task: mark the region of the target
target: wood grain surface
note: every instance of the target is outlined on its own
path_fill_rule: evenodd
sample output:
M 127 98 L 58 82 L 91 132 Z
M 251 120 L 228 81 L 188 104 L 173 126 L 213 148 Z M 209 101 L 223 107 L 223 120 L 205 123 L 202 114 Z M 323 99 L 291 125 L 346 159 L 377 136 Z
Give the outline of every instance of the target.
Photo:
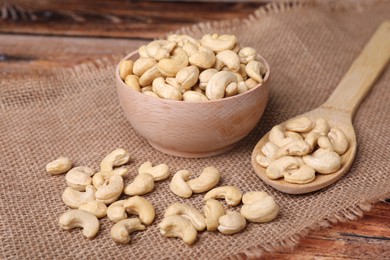
M 241 18 L 246 16 L 264 3 L 258 2 L 222 3 L 213 1 L 212 3 L 174 2 L 157 2 L 88 0 L 84 1 L 68 0 L 65 5 L 60 1 L 21 1 L 15 2 L 0 0 L 0 76 L 5 77 L 33 70 L 49 70 L 54 68 L 69 67 L 113 54 L 128 53 L 152 38 L 159 37 L 170 31 L 202 21 Z M 307 237 L 301 240 L 299 246 L 292 250 L 264 254 L 263 259 L 390 259 L 390 201 L 376 203 L 361 219 L 345 223 L 335 224 L 328 228 L 309 232 Z M 72 44 L 72 48 L 66 47 Z

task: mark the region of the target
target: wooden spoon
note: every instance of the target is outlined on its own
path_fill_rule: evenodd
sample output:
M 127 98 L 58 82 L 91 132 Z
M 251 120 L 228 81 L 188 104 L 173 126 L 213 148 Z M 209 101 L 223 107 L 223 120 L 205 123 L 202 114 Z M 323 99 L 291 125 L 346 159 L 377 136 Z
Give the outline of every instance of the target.
M 269 179 L 265 173 L 266 169 L 260 166 L 256 161 L 256 155 L 262 154 L 261 149 L 268 141 L 269 132 L 261 138 L 255 147 L 252 154 L 251 162 L 255 172 L 262 180 L 276 189 L 289 194 L 302 194 L 318 190 L 330 185 L 337 181 L 348 171 L 352 164 L 356 153 L 357 144 L 355 132 L 352 123 L 352 119 L 358 107 L 386 66 L 390 58 L 390 21 L 385 21 L 377 30 L 366 45 L 363 50 L 354 62 L 326 102 L 318 108 L 298 116 L 297 117 L 305 116 L 314 121 L 318 118 L 323 118 L 328 121 L 331 128 L 340 128 L 346 135 L 349 142 L 349 149 L 341 156 L 342 164 L 340 169 L 334 173 L 326 175 L 316 173 L 315 181 L 305 184 L 295 184 L 286 182 L 283 178 L 275 180 Z M 280 124 L 283 128 L 286 121 Z

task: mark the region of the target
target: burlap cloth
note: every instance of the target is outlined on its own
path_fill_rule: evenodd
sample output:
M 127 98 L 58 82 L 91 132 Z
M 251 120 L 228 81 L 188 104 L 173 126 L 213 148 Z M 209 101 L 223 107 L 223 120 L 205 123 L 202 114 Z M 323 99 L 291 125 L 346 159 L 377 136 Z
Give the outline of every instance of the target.
M 295 245 L 309 230 L 340 221 L 355 219 L 368 210 L 371 203 L 390 195 L 389 162 L 390 128 L 390 68 L 385 71 L 359 109 L 354 120 L 358 142 L 357 156 L 349 173 L 334 185 L 315 193 L 304 195 L 286 195 L 267 186 L 254 174 L 250 162 L 251 152 L 259 138 L 274 125 L 293 116 L 315 108 L 324 102 L 379 24 L 390 17 L 390 2 L 382 2 L 366 6 L 361 5 L 347 8 L 324 7 L 318 5 L 284 4 L 259 9 L 248 20 L 199 25 L 182 30 L 195 35 L 216 31 L 236 34 L 244 46 L 255 46 L 272 66 L 272 80 L 269 104 L 261 121 L 250 135 L 240 142 L 237 148 L 226 154 L 208 159 L 185 159 L 168 156 L 151 148 L 145 140 L 134 132 L 129 123 L 125 121 L 116 96 L 113 73 L 115 63 L 109 60 L 98 61 L 73 68 L 37 73 L 26 72 L 15 78 L 2 74 L 0 87 L 0 259 L 44 259 L 151 258 L 224 258 L 230 256 L 258 256 L 265 250 L 278 250 Z M 158 183 L 154 192 L 145 196 L 156 208 L 157 215 L 154 224 L 145 231 L 133 234 L 131 244 L 118 246 L 111 239 L 109 234 L 112 224 L 106 218 L 102 220 L 98 236 L 92 240 L 85 239 L 77 229 L 70 232 L 61 230 L 58 225 L 58 217 L 68 209 L 60 199 L 66 184 L 63 176 L 51 176 L 45 172 L 45 164 L 60 155 L 70 156 L 76 165 L 87 165 L 97 170 L 100 161 L 111 149 L 124 146 L 131 154 L 130 175 L 126 182 L 132 180 L 139 165 L 147 160 L 167 163 L 173 172 L 186 168 L 198 174 L 204 166 L 213 165 L 222 171 L 221 185 L 234 184 L 244 192 L 252 190 L 265 190 L 274 196 L 281 207 L 280 215 L 275 221 L 264 224 L 249 224 L 243 232 L 229 237 L 216 232 L 200 232 L 196 244 L 188 246 L 178 239 L 168 239 L 161 235 L 156 224 L 160 222 L 165 208 L 174 201 L 186 201 L 201 210 L 203 195 L 195 195 L 189 200 L 183 200 L 169 192 L 169 181 Z

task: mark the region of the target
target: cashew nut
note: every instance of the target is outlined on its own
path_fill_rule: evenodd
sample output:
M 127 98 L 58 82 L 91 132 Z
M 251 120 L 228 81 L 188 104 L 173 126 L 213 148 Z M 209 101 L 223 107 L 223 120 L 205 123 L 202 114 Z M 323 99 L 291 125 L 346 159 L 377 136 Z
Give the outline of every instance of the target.
M 201 231 L 205 229 L 206 227 L 205 219 L 200 212 L 199 212 L 193 207 L 189 205 L 177 202 L 172 204 L 166 209 L 164 216 L 165 217 L 172 215 L 179 215 L 184 217 L 188 219 L 196 229 L 197 231 Z
M 271 160 L 276 159 L 275 154 L 278 150 L 280 147 L 275 144 L 271 142 L 267 142 L 262 148 L 261 150 L 264 155 Z
M 101 171 L 112 171 L 114 167 L 119 166 L 120 166 L 126 163 L 130 160 L 130 156 L 128 152 L 124 149 L 120 148 L 118 148 L 109 153 L 105 158 L 101 161 L 100 166 Z
M 160 77 L 159 77 L 155 79 L 154 79 L 152 84 L 154 93 L 155 93 L 160 97 L 165 99 L 178 100 L 182 100 L 182 95 L 181 91 L 173 86 L 166 84 L 164 78 Z
M 169 167 L 165 164 L 160 164 L 156 166 L 153 167 L 151 162 L 149 161 L 148 161 L 144 163 L 139 167 L 138 172 L 139 174 L 143 173 L 147 173 L 153 176 L 155 182 L 156 181 L 162 181 L 168 178 L 170 175 Z
M 133 61 L 131 60 L 122 60 L 119 65 L 119 73 L 122 80 L 124 80 L 128 75 L 132 74 L 133 66 Z
M 119 221 L 127 218 L 127 214 L 125 208 L 124 209 L 124 204 L 126 200 L 119 200 L 115 202 L 108 206 L 107 211 L 107 216 L 110 221 L 117 222 Z
M 234 51 L 230 50 L 226 50 L 219 52 L 216 56 L 216 61 L 214 65 L 214 66 L 217 70 L 221 70 L 223 68 L 221 67 L 227 66 L 229 69 L 230 70 L 234 72 L 238 72 L 240 68 L 240 60 L 238 56 Z
M 171 215 L 166 217 L 158 224 L 161 234 L 167 237 L 177 237 L 182 239 L 186 244 L 190 245 L 195 242 L 197 235 L 197 231 L 195 227 L 193 226 L 189 220 L 181 216 L 177 215 Z
M 245 84 L 247 85 L 248 89 L 251 89 L 257 86 L 259 83 L 255 80 L 251 78 L 249 78 L 245 80 Z
M 297 168 L 299 164 L 296 158 L 290 156 L 287 156 L 280 158 L 271 162 L 266 170 L 266 174 L 268 178 L 273 179 L 277 179 L 283 177 L 283 172 L 289 169 L 293 169 Z
M 134 62 L 133 69 L 133 74 L 138 75 L 136 76 L 141 76 L 148 70 L 157 64 L 157 62 L 155 59 L 151 58 L 139 58 Z
M 191 174 L 188 170 L 180 170 L 174 175 L 169 186 L 171 191 L 178 196 L 183 198 L 187 198 L 191 197 L 193 192 L 189 185 L 186 182 Z
M 275 125 L 271 130 L 269 134 L 269 141 L 280 147 L 281 147 L 295 140 L 295 139 L 290 137 L 286 137 L 281 126 L 279 125 Z
M 187 67 L 186 67 L 177 72 L 176 77 L 175 77 L 178 84 L 180 85 L 180 89 L 182 89 L 185 91 L 191 89 L 196 83 L 198 79 L 199 74 L 199 70 L 198 67 L 194 66 L 189 66 Z
M 243 80 L 242 82 L 238 82 L 238 94 L 241 94 L 249 90 L 249 89 L 245 82 Z
M 219 170 L 214 167 L 210 166 L 212 167 L 206 167 L 200 175 L 199 177 L 192 179 L 188 181 L 187 182 L 188 185 L 194 193 L 200 193 L 208 191 L 214 187 L 216 186 L 220 179 L 220 174 Z
M 128 198 L 123 205 L 128 214 L 134 214 L 138 215 L 141 220 L 145 225 L 149 225 L 154 221 L 155 215 L 155 211 L 153 205 L 146 199 L 142 197 L 138 196 Z
M 212 76 L 218 72 L 216 69 L 207 69 L 205 70 L 199 74 L 199 87 L 203 90 L 205 90 L 208 83 Z
M 158 70 L 165 76 L 172 76 L 170 77 L 176 76 L 177 73 L 188 65 L 188 57 L 186 53 L 182 48 L 178 47 L 173 52 L 171 57 L 162 59 L 158 62 Z
M 245 204 L 243 205 L 240 212 L 241 212 L 242 216 L 246 219 L 251 222 L 268 222 L 276 218 L 277 215 L 279 211 L 279 207 L 276 203 L 273 197 L 268 195 L 266 196 L 265 196 L 256 201 L 250 201 L 253 203 Z
M 201 45 L 205 46 L 216 52 L 224 51 L 225 50 L 229 50 L 233 49 L 237 41 L 236 37 L 233 35 L 229 35 L 207 34 L 202 37 L 201 41 Z
M 303 140 L 298 139 L 294 139 L 294 140 L 281 147 L 274 153 L 274 157 L 276 158 L 280 158 L 286 156 L 300 156 L 307 155 L 311 150 L 311 146 Z
M 314 124 L 309 118 L 305 117 L 298 117 L 300 118 L 295 118 L 288 121 L 285 125 L 285 129 L 289 131 L 300 132 L 307 132 L 313 129 L 314 125 Z
M 194 65 L 201 69 L 207 69 L 211 68 L 214 64 L 216 59 L 214 52 L 209 48 L 204 46 L 200 46 L 198 51 L 194 53 L 190 56 L 188 60 L 191 65 Z
M 332 143 L 331 144 L 330 139 L 326 136 L 320 136 L 317 141 L 318 145 L 320 148 L 332 151 L 334 151 L 334 149 Z
M 238 53 L 239 58 L 241 63 L 243 64 L 247 64 L 248 62 L 253 61 L 256 59 L 257 54 L 256 50 L 250 47 L 243 47 Z
M 312 149 L 315 147 L 318 142 L 318 140 L 321 136 L 321 134 L 316 132 L 309 132 L 305 137 L 304 141 L 310 145 Z
M 95 192 L 96 192 L 95 188 L 91 185 L 90 185 L 86 187 L 86 191 L 84 192 L 79 191 L 69 187 L 66 188 L 62 196 L 62 199 L 65 204 L 72 208 L 78 209 L 81 205 L 95 200 Z
M 138 52 L 140 56 L 140 58 L 149 58 L 149 57 L 146 51 L 146 47 L 147 46 L 143 45 L 139 47 Z
M 225 90 L 227 86 L 228 85 L 233 82 L 237 82 L 237 78 L 234 73 L 227 71 L 219 71 L 212 76 L 208 83 L 206 87 L 206 95 L 210 100 L 214 100 L 223 98 L 225 94 Z
M 348 140 L 344 132 L 341 130 L 337 128 L 332 128 L 328 134 L 328 137 L 333 147 L 334 151 L 341 155 L 342 154 L 344 154 L 348 148 Z
M 132 218 L 130 219 L 125 219 L 121 220 L 112 226 L 111 231 L 110 230 L 111 237 L 115 242 L 125 244 L 129 243 L 131 239 L 130 234 L 135 231 L 141 231 L 145 230 L 145 226 L 141 224 L 140 220 L 137 218 Z
M 169 41 L 172 41 L 177 42 L 179 46 L 183 46 L 186 42 L 189 42 L 196 45 L 199 45 L 199 42 L 195 39 L 194 38 L 184 34 L 179 35 L 177 34 L 172 34 L 167 37 L 168 42 Z
M 64 157 L 62 156 L 57 159 L 51 162 L 46 165 L 46 171 L 51 174 L 54 175 L 62 174 L 67 172 L 72 167 L 72 163 L 70 159 L 68 157 Z
M 314 180 L 315 178 L 315 170 L 311 167 L 307 165 L 300 165 L 298 169 L 295 169 L 287 170 L 283 173 L 284 175 L 284 179 L 286 182 L 299 184 L 303 184 L 308 183 Z
M 92 183 L 92 177 L 90 176 L 93 176 L 95 172 L 91 168 L 84 166 L 79 166 L 74 168 L 73 168 L 66 174 L 65 179 L 67 183 L 68 186 L 80 191 L 85 191 L 86 186 L 91 185 Z
M 98 218 L 102 218 L 106 216 L 107 208 L 107 207 L 103 202 L 97 201 L 91 201 L 84 204 L 80 205 L 79 209 L 82 210 L 88 211 L 89 212 L 96 216 Z
M 237 187 L 233 186 L 222 186 L 213 189 L 206 193 L 204 197 L 204 201 L 208 201 L 207 200 L 212 198 L 221 199 L 225 199 L 227 204 L 228 205 L 235 206 L 239 204 L 241 200 L 242 195 L 240 191 Z
M 126 186 L 125 190 L 124 188 L 124 193 L 131 196 L 138 195 L 143 195 L 152 191 L 153 191 L 154 187 L 154 180 L 153 176 L 147 173 L 139 173 L 141 174 L 137 175 L 133 182 Z
M 242 201 L 244 205 L 247 204 L 252 204 L 257 201 L 261 200 L 266 197 L 269 196 L 270 196 L 267 192 L 261 191 L 250 191 L 246 193 L 245 193 L 242 198 Z
M 228 97 L 233 96 L 238 94 L 238 86 L 236 82 L 233 82 L 227 85 L 225 91 L 225 95 L 223 96 Z
M 125 84 L 136 91 L 140 92 L 141 90 L 141 88 L 139 84 L 139 77 L 135 75 L 129 75 L 127 76 L 126 76 L 125 80 Z
M 92 182 L 92 183 L 95 188 L 96 189 L 103 185 L 107 182 L 109 178 L 115 174 L 113 171 L 107 171 L 103 172 L 99 172 L 93 175 Z
M 158 68 L 158 64 L 156 64 L 146 71 L 145 72 L 140 78 L 139 81 L 140 86 L 143 87 L 150 85 L 151 85 L 154 80 L 155 79 L 163 76 L 159 69 Z
M 206 201 L 206 205 L 203 208 L 203 209 L 205 216 L 205 222 L 207 227 L 207 231 L 216 231 L 219 225 L 219 218 L 224 215 L 225 215 L 225 210 L 222 204 L 218 201 L 214 199 L 210 199 Z
M 200 48 L 199 44 L 195 44 L 191 42 L 187 41 L 185 41 L 182 46 L 184 51 L 186 52 L 189 57 L 199 51 L 199 46 Z M 179 45 L 180 47 L 180 44 Z
M 122 177 L 118 175 L 115 174 L 110 177 L 106 183 L 101 186 L 97 188 L 95 195 L 97 201 L 100 201 L 106 204 L 110 204 L 118 199 L 122 192 L 124 187 L 124 182 Z
M 239 213 L 238 212 L 228 211 L 227 213 L 219 218 L 219 223 L 218 229 L 222 234 L 229 235 L 237 233 L 244 229 L 246 225 L 246 221 L 244 217 Z
M 183 99 L 184 101 L 193 102 L 198 102 L 209 101 L 209 99 L 203 93 L 196 91 L 185 91 L 187 92 L 183 93 Z
M 265 75 L 266 71 L 266 69 L 264 65 L 261 62 L 257 61 L 251 61 L 246 65 L 245 70 L 246 72 L 249 77 L 254 79 L 255 80 L 259 83 L 262 83 L 263 81 L 263 75 Z
M 315 123 L 315 124 L 314 128 L 309 132 L 313 133 L 317 133 L 324 136 L 328 134 L 330 128 L 328 123 L 329 122 L 322 118 L 318 118 Z
M 61 228 L 65 230 L 69 230 L 78 227 L 82 228 L 83 230 L 82 232 L 84 236 L 91 239 L 92 238 L 96 236 L 99 230 L 100 225 L 98 220 L 96 216 L 88 212 L 83 210 L 76 209 L 74 210 L 69 210 L 60 216 L 59 220 L 59 224 Z
M 335 152 L 320 148 L 310 155 L 306 155 L 302 157 L 303 161 L 309 166 L 313 168 L 314 168 L 315 171 L 319 173 L 326 174 L 332 173 L 338 170 L 341 166 L 341 158 L 339 154 Z
M 284 132 L 286 137 L 290 137 L 294 139 L 298 139 L 303 140 L 303 139 L 302 135 L 296 132 L 290 131 L 286 131 Z
M 256 158 L 256 162 L 261 166 L 264 168 L 267 168 L 271 162 L 272 160 L 269 158 L 265 156 L 261 155 L 257 155 Z
M 164 58 L 168 58 L 169 57 L 172 50 L 176 47 L 177 43 L 173 41 L 163 40 L 157 40 L 150 42 L 146 47 L 146 52 L 148 56 L 157 60 L 158 61 Z

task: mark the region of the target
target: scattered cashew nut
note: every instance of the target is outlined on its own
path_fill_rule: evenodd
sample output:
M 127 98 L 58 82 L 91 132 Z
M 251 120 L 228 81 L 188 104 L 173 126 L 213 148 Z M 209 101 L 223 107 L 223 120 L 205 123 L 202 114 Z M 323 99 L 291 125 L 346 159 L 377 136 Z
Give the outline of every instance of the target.
M 172 215 L 179 215 L 184 217 L 188 219 L 196 229 L 197 231 L 201 231 L 205 229 L 206 227 L 205 219 L 200 212 L 199 212 L 193 207 L 189 205 L 177 202 L 172 204 L 166 209 L 164 216 L 165 217 Z
M 67 157 L 64 157 L 62 156 L 57 159 L 51 162 L 46 165 L 46 171 L 51 174 L 54 175 L 62 174 L 67 172 L 67 171 L 71 169 L 72 164 L 71 160 Z
M 186 182 L 191 174 L 192 173 L 187 170 L 179 170 L 173 177 L 169 186 L 171 191 L 178 196 L 183 198 L 187 198 L 191 197 L 193 192 L 189 185 Z
M 97 201 L 91 201 L 84 204 L 80 205 L 79 209 L 82 210 L 89 212 L 96 216 L 98 218 L 102 218 L 106 216 L 107 211 L 107 207 L 103 202 Z
M 86 191 L 84 192 L 79 191 L 69 187 L 66 188 L 62 196 L 62 199 L 65 204 L 72 208 L 76 209 L 80 207 L 81 205 L 95 200 L 95 192 L 96 192 L 95 188 L 91 185 L 90 185 L 86 187 Z
M 208 191 L 216 186 L 220 179 L 220 174 L 219 170 L 212 166 L 210 167 L 206 167 L 202 172 L 199 177 L 192 179 L 188 181 L 187 182 L 188 185 L 194 193 L 200 193 Z
M 196 239 L 197 235 L 197 231 L 196 229 L 189 220 L 181 216 L 177 215 L 171 215 L 166 217 L 158 224 L 161 234 L 167 237 L 177 237 L 182 239 L 186 244 L 190 245 L 194 243 Z
M 87 186 L 92 184 L 92 177 L 95 173 L 94 170 L 88 167 L 84 166 L 77 166 L 79 167 L 75 167 L 68 171 L 68 172 L 65 177 L 68 186 L 80 191 L 84 191 Z
M 276 203 L 273 197 L 264 192 L 260 194 L 256 194 L 257 196 L 250 195 L 249 194 L 250 198 L 246 198 L 243 201 L 244 204 L 241 209 L 241 215 L 246 219 L 251 222 L 268 222 L 276 218 L 279 211 L 279 207 Z
M 129 198 L 125 201 L 123 206 L 127 212 L 127 213 L 139 215 L 139 219 L 140 218 L 142 223 L 146 225 L 150 225 L 154 220 L 155 216 L 155 211 L 153 205 L 146 199 L 142 197 L 138 196 L 134 196 Z
M 142 225 L 140 220 L 137 218 L 133 218 L 129 219 L 125 219 L 121 220 L 112 226 L 110 233 L 111 237 L 115 242 L 125 244 L 129 243 L 131 239 L 130 234 L 135 231 L 142 231 L 146 229 L 144 225 Z
M 225 199 L 227 204 L 227 205 L 234 206 L 238 205 L 241 201 L 242 194 L 238 188 L 234 186 L 222 186 L 213 189 L 206 193 L 204 197 L 204 201 L 208 201 L 207 200 L 212 198 L 221 199 Z
M 216 231 L 219 225 L 219 218 L 224 215 L 225 215 L 225 210 L 222 204 L 218 201 L 214 199 L 208 199 L 203 209 L 205 217 L 205 221 L 207 229 L 207 231 Z
M 96 216 L 86 211 L 77 209 L 73 209 L 75 210 L 69 210 L 60 216 L 59 220 L 59 224 L 62 229 L 69 230 L 78 227 L 82 228 L 83 230 L 82 232 L 84 236 L 90 239 L 96 236 L 99 230 L 100 225 L 98 220 Z
M 245 228 L 246 226 L 246 220 L 240 213 L 231 211 L 228 211 L 227 213 L 219 218 L 219 223 L 220 223 L 218 227 L 219 232 L 226 235 L 231 235 L 239 232 Z
M 153 191 L 154 187 L 154 180 L 153 176 L 147 173 L 140 173 L 140 174 L 136 176 L 136 177 L 132 183 L 128 184 L 124 190 L 124 194 L 132 196 L 139 195 L 143 195 L 152 191 Z

